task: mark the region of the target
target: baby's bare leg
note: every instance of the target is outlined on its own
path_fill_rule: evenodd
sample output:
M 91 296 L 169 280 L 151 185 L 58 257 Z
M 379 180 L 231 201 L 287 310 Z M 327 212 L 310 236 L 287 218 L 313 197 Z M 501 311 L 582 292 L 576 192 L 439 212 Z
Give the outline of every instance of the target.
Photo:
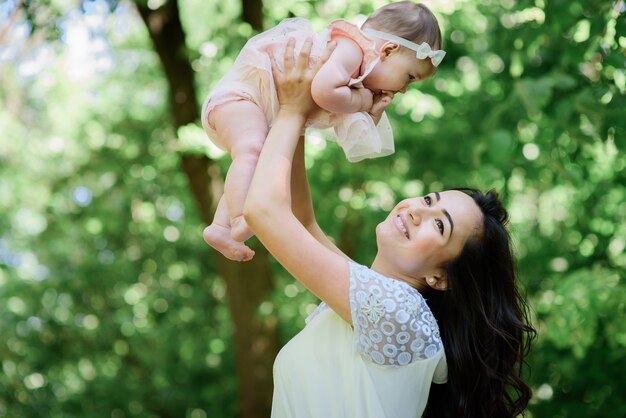
M 232 161 L 226 176 L 224 193 L 230 217 L 231 231 L 231 237 L 236 241 L 243 242 L 253 235 L 242 216 L 246 196 L 253 176 L 257 161 L 268 131 L 268 127 L 266 117 L 259 107 L 252 102 L 244 101 L 238 101 L 221 106 L 214 111 L 215 125 L 217 133 L 228 145 Z
M 242 242 L 236 241 L 231 238 L 230 233 L 231 229 L 229 216 L 224 195 L 222 195 L 217 207 L 212 224 L 205 228 L 203 232 L 203 236 L 206 243 L 217 250 L 229 259 L 237 261 L 249 261 L 254 255 L 254 251 L 252 250 Z

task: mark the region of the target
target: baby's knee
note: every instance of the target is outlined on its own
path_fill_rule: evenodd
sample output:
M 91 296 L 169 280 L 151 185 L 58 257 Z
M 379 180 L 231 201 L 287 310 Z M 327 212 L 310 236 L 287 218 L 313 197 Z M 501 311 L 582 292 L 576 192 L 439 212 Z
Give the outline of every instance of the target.
M 261 136 L 256 133 L 255 134 L 249 133 L 245 140 L 237 141 L 232 146 L 231 153 L 233 158 L 252 158 L 257 159 L 260 154 L 264 144 L 265 140 L 265 136 Z

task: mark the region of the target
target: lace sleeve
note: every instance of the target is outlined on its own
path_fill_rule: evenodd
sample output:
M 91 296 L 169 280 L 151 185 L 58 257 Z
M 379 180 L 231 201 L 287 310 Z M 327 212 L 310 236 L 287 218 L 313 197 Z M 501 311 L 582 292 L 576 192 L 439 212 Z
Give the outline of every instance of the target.
M 385 277 L 362 265 L 350 263 L 350 295 L 351 315 L 354 329 L 356 349 L 366 358 L 378 364 L 400 366 L 435 356 L 443 347 L 437 323 L 423 297 L 413 288 L 403 282 Z

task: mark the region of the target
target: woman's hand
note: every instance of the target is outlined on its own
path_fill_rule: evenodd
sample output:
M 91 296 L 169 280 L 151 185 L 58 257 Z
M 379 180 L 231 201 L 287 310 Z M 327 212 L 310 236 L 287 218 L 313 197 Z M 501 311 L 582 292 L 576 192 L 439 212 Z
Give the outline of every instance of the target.
M 335 46 L 333 42 L 329 43 L 322 57 L 317 62 L 311 63 L 309 58 L 313 42 L 310 37 L 305 41 L 296 59 L 294 61 L 294 54 L 295 40 L 290 38 L 285 49 L 283 71 L 280 71 L 275 56 L 271 53 L 272 70 L 280 105 L 279 109 L 283 111 L 295 113 L 302 115 L 306 117 L 319 109 L 319 108 L 312 98 L 311 91 L 311 84 L 315 75 L 321 67 L 329 58 Z

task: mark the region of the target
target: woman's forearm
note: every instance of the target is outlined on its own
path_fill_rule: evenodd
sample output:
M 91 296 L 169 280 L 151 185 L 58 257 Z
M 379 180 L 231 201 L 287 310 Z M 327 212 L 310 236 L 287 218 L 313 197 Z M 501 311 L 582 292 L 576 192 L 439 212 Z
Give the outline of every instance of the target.
M 301 137 L 298 142 L 293 159 L 293 163 L 291 173 L 291 206 L 294 214 L 312 236 L 318 241 L 326 247 L 346 258 L 348 257 L 330 240 L 319 226 L 316 219 L 313 206 L 306 170 L 304 158 L 304 137 Z
M 306 116 L 297 112 L 281 109 L 278 114 L 264 144 L 246 200 L 244 207 L 244 217 L 254 231 L 256 222 L 261 222 L 269 216 L 284 216 L 287 210 L 291 214 L 291 179 L 292 161 L 300 135 L 306 121 Z
M 292 210 L 297 219 L 308 229 L 310 225 L 316 222 L 306 171 L 304 155 L 304 136 L 301 136 L 296 147 L 292 165 L 291 180 L 291 204 Z
M 281 72 L 274 56 L 270 55 L 272 62 L 272 71 L 276 84 L 280 107 L 264 143 L 246 199 L 243 214 L 251 229 L 256 233 L 264 220 L 278 222 L 280 216 L 294 217 L 291 207 L 291 174 L 294 154 L 308 115 L 316 110 L 316 105 L 311 96 L 311 82 L 319 70 L 326 62 L 332 52 L 333 45 L 331 43 L 318 62 L 312 66 L 308 65 L 313 41 L 307 38 L 296 58 L 294 55 L 295 39 L 289 39 L 283 56 L 284 64 Z

